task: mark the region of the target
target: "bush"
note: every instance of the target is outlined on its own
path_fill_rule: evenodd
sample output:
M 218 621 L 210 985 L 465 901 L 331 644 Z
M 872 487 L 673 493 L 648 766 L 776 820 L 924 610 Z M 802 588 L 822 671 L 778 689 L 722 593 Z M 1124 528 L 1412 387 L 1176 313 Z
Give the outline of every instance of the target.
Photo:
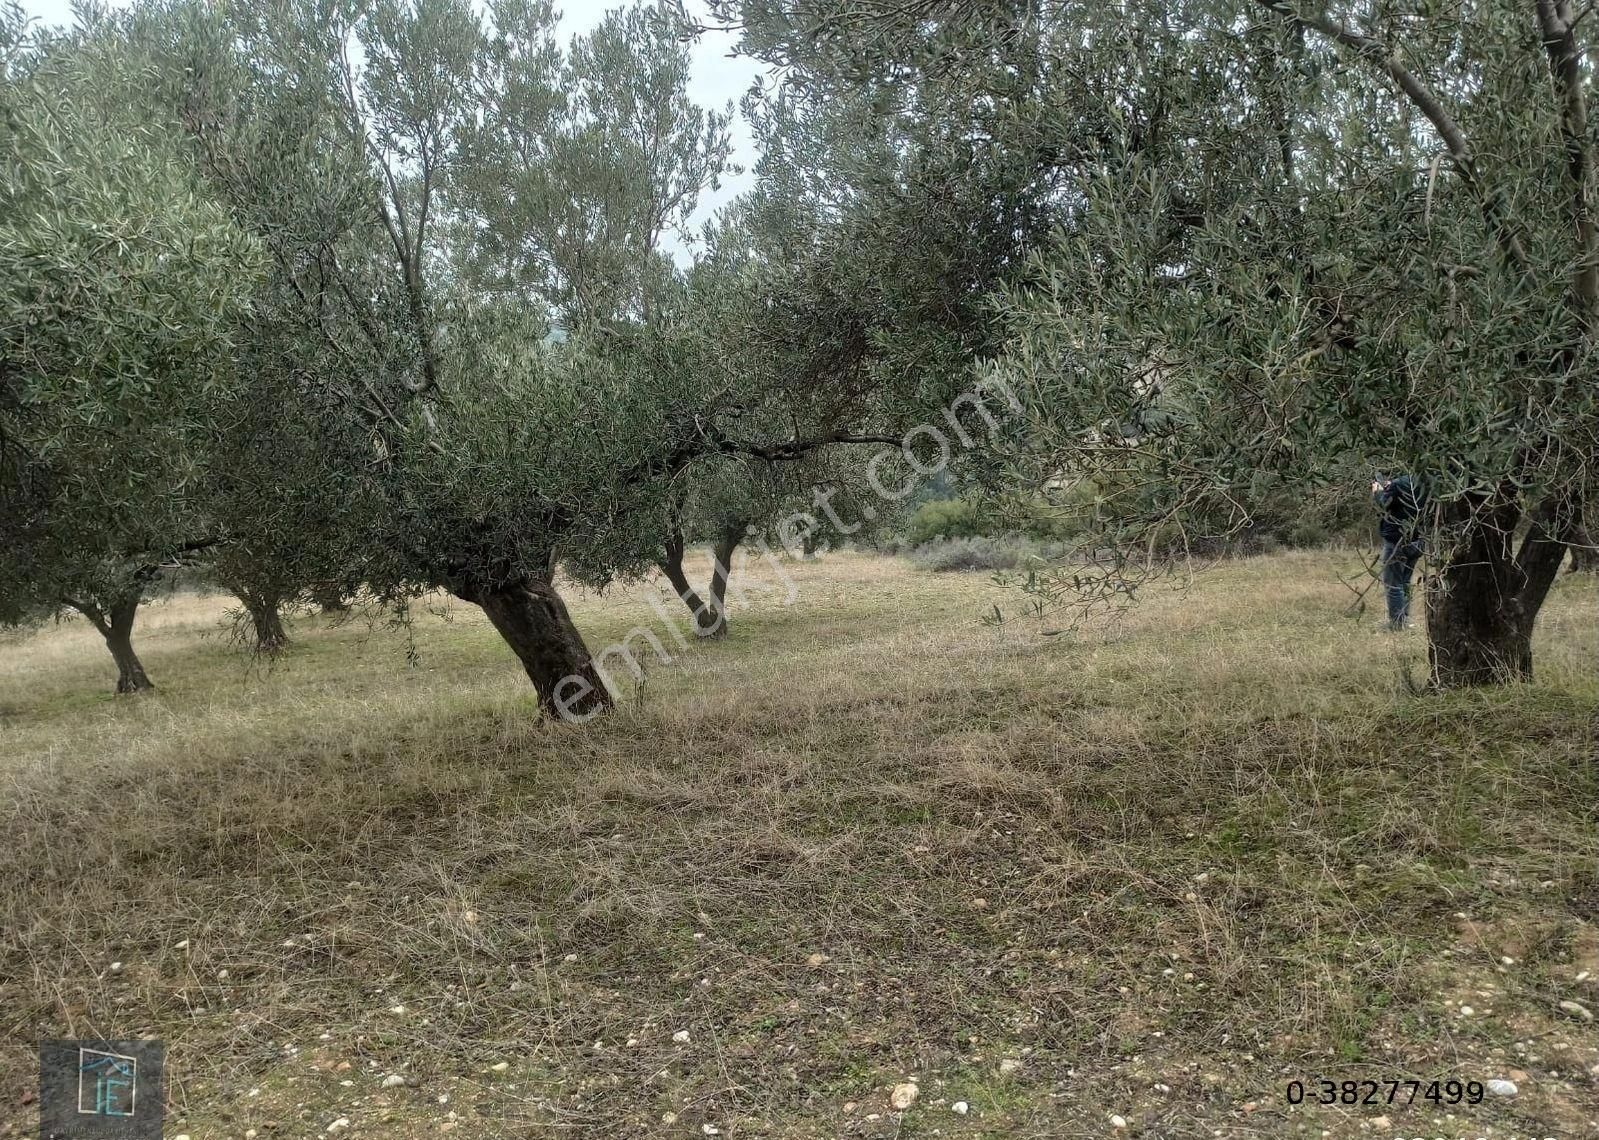
M 1063 553 L 1058 544 L 1046 544 L 1018 535 L 984 536 L 936 539 L 916 547 L 908 554 L 912 563 L 920 569 L 936 572 L 958 572 L 984 570 L 1013 570 L 1032 562 L 1059 557 Z
M 922 504 L 913 515 L 907 527 L 906 537 L 912 545 L 916 546 L 939 539 L 973 538 L 987 533 L 991 529 L 991 521 L 975 502 L 962 498 L 932 501 Z

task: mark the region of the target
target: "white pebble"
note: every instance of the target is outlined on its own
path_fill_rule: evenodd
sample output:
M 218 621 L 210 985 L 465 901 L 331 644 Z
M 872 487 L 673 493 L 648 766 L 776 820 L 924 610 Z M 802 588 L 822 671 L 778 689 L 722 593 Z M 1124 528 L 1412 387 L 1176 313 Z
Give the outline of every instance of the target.
M 1111 1126 L 1116 1129 L 1123 1129 L 1127 1127 L 1127 1122 L 1124 1117 L 1117 1115 L 1111 1115 L 1110 1120 Z
M 1496 1096 L 1508 1097 L 1517 1095 L 1519 1090 L 1515 1082 L 1504 1079 L 1491 1079 L 1486 1082 L 1486 1088 L 1489 1093 Z
M 503 1073 L 509 1070 L 509 1062 L 502 1061 L 490 1066 L 491 1071 L 498 1073 Z
M 969 1111 L 970 1107 L 967 1101 L 957 1101 L 952 1106 L 952 1111 L 959 1115 L 965 1116 Z
M 381 1087 L 386 1088 L 393 1088 L 405 1085 L 405 1078 L 399 1074 L 390 1074 L 384 1078 L 381 1083 Z
M 671 1039 L 678 1044 L 686 1044 L 690 1042 L 690 1033 L 687 1029 L 674 1032 Z

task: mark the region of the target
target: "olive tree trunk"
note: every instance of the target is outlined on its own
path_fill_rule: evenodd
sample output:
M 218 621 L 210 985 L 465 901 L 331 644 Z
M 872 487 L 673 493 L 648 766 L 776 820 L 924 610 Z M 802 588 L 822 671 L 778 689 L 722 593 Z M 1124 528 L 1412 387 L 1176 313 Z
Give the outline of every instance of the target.
M 236 590 L 236 594 L 244 606 L 250 619 L 256 652 L 271 656 L 281 652 L 288 644 L 290 639 L 281 618 L 281 598 L 262 590 Z
M 726 602 L 726 594 L 732 559 L 743 536 L 743 527 L 729 527 L 722 532 L 713 545 L 713 560 L 711 576 L 706 596 L 700 595 L 689 582 L 684 565 L 685 545 L 682 532 L 674 527 L 667 536 L 661 569 L 694 618 L 696 635 L 702 638 L 720 638 L 726 636 L 729 626 Z
M 536 689 L 541 709 L 552 718 L 581 722 L 612 708 L 613 700 L 564 604 L 552 582 L 530 578 L 506 584 L 477 587 L 465 586 L 455 589 L 457 595 L 481 607 L 498 633 L 517 656 Z
M 149 691 L 155 689 L 132 645 L 131 635 L 140 599 L 138 592 L 117 599 L 104 606 L 92 601 L 67 600 L 67 604 L 82 613 L 102 636 L 117 666 L 118 676 L 115 690 L 116 694 L 131 694 Z
M 1493 506 L 1467 503 L 1457 539 L 1435 576 L 1427 597 L 1429 659 L 1434 685 L 1444 688 L 1497 684 L 1533 678 L 1532 634 L 1537 617 L 1565 555 L 1569 530 L 1558 523 L 1556 507 L 1543 508 L 1534 518 L 1518 549 L 1514 537 L 1520 512 L 1513 502 Z

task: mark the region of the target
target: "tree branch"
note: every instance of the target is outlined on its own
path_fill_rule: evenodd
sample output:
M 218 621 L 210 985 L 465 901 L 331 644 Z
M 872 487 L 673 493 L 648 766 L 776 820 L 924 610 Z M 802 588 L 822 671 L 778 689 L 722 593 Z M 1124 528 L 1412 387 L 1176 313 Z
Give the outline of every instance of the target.
M 1599 227 L 1595 223 L 1592 208 L 1593 162 L 1583 87 L 1581 52 L 1576 40 L 1575 23 L 1568 0 L 1536 0 L 1541 33 L 1555 87 L 1561 103 L 1561 125 L 1567 153 L 1567 171 L 1573 197 L 1572 211 L 1579 253 L 1573 280 L 1573 301 L 1583 335 L 1591 334 L 1599 317 Z
M 1258 0 L 1264 7 L 1300 26 L 1309 28 L 1351 50 L 1386 73 L 1435 128 L 1449 152 L 1452 164 L 1475 196 L 1484 218 L 1509 260 L 1521 271 L 1530 273 L 1533 267 L 1519 236 L 1508 219 L 1500 196 L 1485 185 L 1464 132 L 1431 89 L 1415 74 L 1401 64 L 1394 49 L 1382 41 L 1344 27 L 1326 16 L 1308 16 L 1297 12 L 1289 0 Z

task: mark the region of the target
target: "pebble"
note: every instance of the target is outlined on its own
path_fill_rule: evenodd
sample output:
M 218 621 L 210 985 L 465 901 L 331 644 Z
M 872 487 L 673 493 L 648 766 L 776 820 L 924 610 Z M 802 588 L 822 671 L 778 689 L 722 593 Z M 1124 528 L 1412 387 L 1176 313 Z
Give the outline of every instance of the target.
M 502 1061 L 490 1066 L 491 1071 L 498 1073 L 503 1073 L 509 1070 L 509 1062 Z
M 180 950 L 187 950 L 190 945 L 190 939 L 184 939 L 174 944 L 174 948 Z
M 341 1117 L 336 1119 L 328 1125 L 326 1131 L 330 1133 L 344 1130 L 349 1128 L 351 1123 L 348 1117 Z
M 569 953 L 562 958 L 563 962 L 569 964 L 574 963 L 578 961 L 578 955 L 575 953 Z
M 1006 1075 L 1011 1074 L 1021 1069 L 1023 1064 L 1020 1060 L 1009 1058 L 1000 1060 L 998 1068 L 999 1072 Z
M 381 1087 L 386 1088 L 402 1087 L 405 1083 L 405 1078 L 399 1074 L 390 1074 L 384 1078 L 381 1083 Z
M 1560 1001 L 1558 1007 L 1562 1012 L 1585 1021 L 1594 1021 L 1594 1015 L 1587 1007 L 1578 1002 L 1571 1000 Z
M 894 1086 L 891 1092 L 890 1099 L 891 1106 L 897 1110 L 903 1111 L 909 1109 L 914 1103 L 919 1095 L 919 1087 L 913 1082 L 903 1082 Z
M 1125 1118 L 1119 1115 L 1112 1115 L 1110 1118 L 1110 1124 L 1115 1129 L 1124 1129 L 1128 1126 Z
M 662 1114 L 661 1122 L 666 1125 L 671 1125 L 676 1123 L 677 1119 L 677 1114 L 673 1112 L 669 1111 Z
M 114 973 L 121 972 L 123 968 L 123 963 L 119 961 L 115 961 L 110 964 L 110 970 Z
M 720 1129 L 714 1125 L 709 1123 L 702 1124 L 701 1130 L 704 1135 L 713 1136 L 720 1134 Z
M 689 1030 L 680 1030 L 673 1033 L 672 1040 L 678 1044 L 689 1044 L 691 1037 Z
M 967 1115 L 970 1109 L 968 1102 L 964 1101 L 957 1101 L 952 1106 L 952 1111 L 959 1115 Z
M 1517 1095 L 1519 1090 L 1515 1082 L 1498 1078 L 1486 1081 L 1486 1088 L 1489 1093 L 1496 1096 L 1509 1097 Z

